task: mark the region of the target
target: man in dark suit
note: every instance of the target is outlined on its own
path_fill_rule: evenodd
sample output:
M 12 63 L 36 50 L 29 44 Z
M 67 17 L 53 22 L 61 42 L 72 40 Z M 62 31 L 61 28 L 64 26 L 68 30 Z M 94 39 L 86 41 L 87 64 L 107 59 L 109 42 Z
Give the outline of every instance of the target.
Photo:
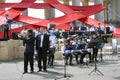
M 25 48 L 26 46 L 24 53 L 24 73 L 22 74 L 27 73 L 28 62 L 30 62 L 31 72 L 32 74 L 34 70 L 33 64 L 34 66 L 33 54 L 34 56 L 34 47 L 35 37 L 33 35 L 33 31 L 32 30 L 28 30 L 27 35 L 27 37 L 23 38 L 20 39 L 24 40 L 25 44 Z
M 47 54 L 49 51 L 49 37 L 46 33 L 46 29 L 42 28 L 41 27 L 40 32 L 41 34 L 37 36 L 36 41 L 36 49 L 38 53 L 38 68 L 39 68 L 38 72 L 40 72 L 42 69 L 42 64 L 41 64 L 43 60 L 43 69 L 46 73 L 47 69 L 46 70 L 47 61 Z

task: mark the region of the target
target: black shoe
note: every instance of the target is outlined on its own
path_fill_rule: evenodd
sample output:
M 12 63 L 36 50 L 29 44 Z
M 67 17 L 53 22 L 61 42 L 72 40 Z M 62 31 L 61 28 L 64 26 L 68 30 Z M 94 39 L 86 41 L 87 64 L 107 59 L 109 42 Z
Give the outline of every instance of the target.
M 68 65 L 68 62 L 66 62 L 65 65 Z
M 52 66 L 52 64 L 49 64 L 49 66 Z
M 39 72 L 43 70 L 41 70 L 36 71 Z
M 49 67 L 50 66 L 50 62 L 48 62 Z
M 24 74 L 29 73 L 26 71 L 24 72 L 22 73 Z
M 95 61 L 93 60 L 90 62 L 93 63 Z
M 46 68 L 44 71 L 45 72 L 47 72 Z
M 89 63 L 93 62 L 91 61 L 90 59 Z
M 80 64 L 84 64 L 84 61 L 80 61 Z
M 32 73 L 34 73 L 34 71 L 29 72 Z
M 80 64 L 78 61 L 77 64 Z
M 53 63 L 51 63 L 51 66 L 53 66 Z
M 70 63 L 68 64 L 72 66 L 73 64 L 74 63 Z

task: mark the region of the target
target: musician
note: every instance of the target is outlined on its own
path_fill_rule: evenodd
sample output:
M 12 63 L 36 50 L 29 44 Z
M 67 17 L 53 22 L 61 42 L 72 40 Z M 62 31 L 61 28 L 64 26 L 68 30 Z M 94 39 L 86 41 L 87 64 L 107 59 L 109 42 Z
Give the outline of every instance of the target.
M 102 24 L 98 23 L 98 32 L 102 34 L 104 34 L 104 27 L 100 25 Z
M 85 37 L 87 37 L 88 33 L 87 32 L 87 28 L 85 24 L 83 24 L 80 28 L 79 26 L 79 31 L 82 32 L 80 36 Z
M 91 64 L 91 49 L 88 47 L 89 45 L 87 41 L 87 39 L 82 39 L 82 44 L 84 44 L 84 46 L 82 50 L 82 54 L 80 59 L 80 63 L 84 63 L 84 61 L 83 61 L 86 55 L 88 54 L 89 56 L 89 61 Z
M 36 41 L 36 48 L 38 55 L 38 68 L 39 68 L 38 72 L 42 71 L 42 67 L 44 71 L 47 72 L 47 65 L 46 67 L 47 63 L 47 55 L 49 52 L 49 35 L 46 34 L 46 29 L 44 28 L 40 28 L 40 32 L 41 34 L 37 36 Z M 42 61 L 43 63 L 43 68 L 42 65 Z
M 75 30 L 75 24 L 71 22 L 70 25 L 70 31 L 74 32 Z
M 85 24 L 82 26 L 81 27 L 79 30 L 85 32 L 87 31 L 86 25 Z
M 94 62 L 94 60 L 97 61 L 98 49 L 100 48 L 101 42 L 101 38 L 98 36 L 94 34 L 93 35 L 93 36 L 90 42 L 92 45 L 93 53 L 92 58 L 92 62 Z
M 79 52 L 78 47 L 79 43 L 80 44 L 78 40 L 78 38 L 75 38 L 73 43 L 71 44 L 74 45 L 75 45 L 75 49 L 74 49 L 73 53 L 76 59 L 76 63 L 79 64 L 78 58 L 80 50 Z
M 34 52 L 34 47 L 35 37 L 33 35 L 33 31 L 32 30 L 28 30 L 27 32 L 27 36 L 25 37 L 23 37 L 19 35 L 19 38 L 23 40 L 25 43 L 26 49 L 25 47 L 24 56 L 24 73 L 23 74 L 27 73 L 28 71 L 28 62 L 30 62 L 31 73 L 33 73 L 34 69 L 34 62 L 33 58 Z
M 90 28 L 91 35 L 92 34 L 96 34 L 96 30 L 93 24 Z
M 73 58 L 72 54 L 71 50 L 72 51 L 70 48 L 71 45 L 70 40 L 66 40 L 65 42 L 64 40 L 64 44 L 62 48 L 61 49 L 62 53 L 65 58 L 65 64 L 68 65 L 68 58 L 69 60 L 69 65 L 73 65 L 72 62 L 72 58 Z
M 9 23 L 8 14 L 5 14 L 5 17 L 3 21 L 4 31 L 4 38 L 9 38 L 9 25 L 8 21 Z
M 54 36 L 54 32 L 51 32 L 50 35 L 49 39 L 50 41 L 50 46 L 48 58 L 48 65 L 53 66 L 54 59 L 55 49 L 55 44 L 57 43 L 57 39 L 55 35 Z

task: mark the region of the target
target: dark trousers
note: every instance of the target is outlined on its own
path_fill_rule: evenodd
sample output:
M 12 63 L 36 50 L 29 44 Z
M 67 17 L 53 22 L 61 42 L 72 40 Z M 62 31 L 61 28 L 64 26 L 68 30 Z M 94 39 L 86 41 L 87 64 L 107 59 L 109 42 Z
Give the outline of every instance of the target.
M 9 35 L 8 37 L 9 33 L 9 28 L 4 28 L 4 38 L 9 38 Z
M 96 60 L 97 61 L 98 49 L 97 48 L 93 48 L 93 50 L 92 61 Z
M 81 53 L 79 52 L 78 52 L 74 53 L 74 54 L 76 61 L 76 63 L 79 64 L 79 60 L 78 59 L 80 55 L 81 57 Z
M 53 66 L 54 58 L 55 48 L 50 48 L 50 51 L 48 57 L 48 64 L 52 66 Z
M 42 68 L 42 61 L 43 63 L 43 69 L 46 70 L 47 60 L 47 51 L 45 49 L 41 48 L 39 48 L 38 51 L 38 67 L 40 71 Z
M 35 70 L 34 69 L 34 67 L 32 66 L 34 66 L 33 53 L 24 53 L 24 72 L 27 72 L 28 68 L 28 61 L 30 64 L 31 71 Z
M 83 51 L 83 54 L 81 56 L 80 61 L 82 64 L 83 60 L 88 53 L 89 57 L 89 62 L 91 62 L 91 53 L 87 51 Z
M 78 54 L 74 54 L 76 61 L 77 65 L 79 63 L 78 58 Z
M 72 60 L 73 58 L 72 54 L 64 54 L 65 58 L 65 61 L 67 65 L 68 63 L 68 58 L 69 60 L 69 64 L 72 64 Z

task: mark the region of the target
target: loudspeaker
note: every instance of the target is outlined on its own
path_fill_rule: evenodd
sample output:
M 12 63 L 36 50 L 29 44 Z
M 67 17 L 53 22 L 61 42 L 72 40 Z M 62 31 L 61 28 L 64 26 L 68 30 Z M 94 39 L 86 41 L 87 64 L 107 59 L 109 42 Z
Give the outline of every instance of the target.
M 110 28 L 108 27 L 106 27 L 106 33 L 109 34 L 110 34 Z
M 0 38 L 0 41 L 5 41 L 9 40 L 9 38 Z
M 18 39 L 18 36 L 19 32 L 13 32 L 12 35 L 12 39 Z

